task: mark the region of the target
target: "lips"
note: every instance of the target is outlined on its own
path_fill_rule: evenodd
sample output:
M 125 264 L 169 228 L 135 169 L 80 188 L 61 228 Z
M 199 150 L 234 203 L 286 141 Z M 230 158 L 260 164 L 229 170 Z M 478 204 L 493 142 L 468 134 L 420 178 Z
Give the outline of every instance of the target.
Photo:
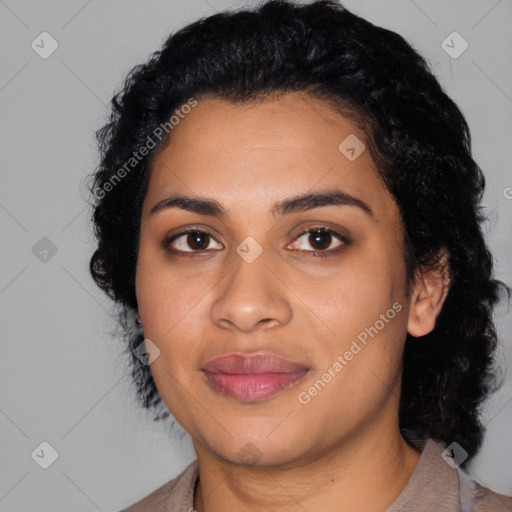
M 299 363 L 281 358 L 272 353 L 259 352 L 251 354 L 232 354 L 218 357 L 206 363 L 202 369 L 210 386 L 217 392 L 245 402 L 254 402 L 264 400 L 287 388 L 291 387 L 305 376 L 311 368 Z

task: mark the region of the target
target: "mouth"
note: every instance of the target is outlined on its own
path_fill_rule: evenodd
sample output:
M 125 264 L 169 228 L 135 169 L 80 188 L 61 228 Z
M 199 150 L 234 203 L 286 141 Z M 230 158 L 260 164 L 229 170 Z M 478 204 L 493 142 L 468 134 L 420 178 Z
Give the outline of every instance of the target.
M 302 379 L 312 369 L 304 365 L 281 358 L 272 353 L 264 353 L 260 352 L 249 354 L 232 354 L 219 357 L 208 362 L 202 369 L 211 388 L 217 392 L 243 402 L 255 402 L 267 399 L 281 391 L 289 388 Z

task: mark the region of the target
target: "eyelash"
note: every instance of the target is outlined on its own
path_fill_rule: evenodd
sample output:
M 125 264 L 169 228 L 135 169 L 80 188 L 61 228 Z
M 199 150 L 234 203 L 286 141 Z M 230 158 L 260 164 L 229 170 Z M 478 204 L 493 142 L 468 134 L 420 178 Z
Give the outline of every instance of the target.
M 316 232 L 320 232 L 323 234 L 329 234 L 343 244 L 334 249 L 326 250 L 306 251 L 308 250 L 298 250 L 301 252 L 307 253 L 309 256 L 317 258 L 324 258 L 336 255 L 347 246 L 351 243 L 347 237 L 329 228 L 322 226 L 315 226 L 305 230 L 296 236 L 294 240 L 300 239 L 304 235 Z M 190 228 L 164 239 L 161 244 L 161 248 L 173 255 L 177 255 L 185 257 L 196 257 L 201 256 L 211 251 L 212 250 L 194 251 L 186 251 L 174 250 L 170 248 L 171 244 L 176 240 L 185 235 L 198 233 L 207 235 L 216 241 L 215 237 L 207 231 L 197 228 Z

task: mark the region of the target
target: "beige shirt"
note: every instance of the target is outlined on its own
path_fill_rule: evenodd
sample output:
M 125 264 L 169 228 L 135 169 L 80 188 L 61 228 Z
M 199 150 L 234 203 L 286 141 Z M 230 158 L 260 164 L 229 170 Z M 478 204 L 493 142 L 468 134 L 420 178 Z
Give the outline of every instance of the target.
M 429 439 L 425 445 L 418 463 L 408 482 L 400 494 L 386 512 L 512 512 L 512 498 L 491 491 L 473 482 L 461 468 L 453 469 L 441 456 L 444 447 Z M 199 478 L 197 458 L 179 475 L 162 486 L 146 497 L 120 512 L 193 512 L 194 491 Z

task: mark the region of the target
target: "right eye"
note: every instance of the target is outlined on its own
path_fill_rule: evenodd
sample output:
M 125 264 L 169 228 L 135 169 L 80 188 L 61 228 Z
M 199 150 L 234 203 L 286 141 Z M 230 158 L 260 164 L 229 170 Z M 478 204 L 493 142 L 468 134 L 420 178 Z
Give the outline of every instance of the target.
M 222 244 L 216 241 L 213 235 L 205 231 L 194 229 L 190 229 L 174 235 L 170 238 L 163 241 L 162 246 L 165 249 L 175 253 L 197 253 L 214 250 L 219 250 L 223 248 Z M 218 247 L 211 247 L 212 242 L 216 243 Z

